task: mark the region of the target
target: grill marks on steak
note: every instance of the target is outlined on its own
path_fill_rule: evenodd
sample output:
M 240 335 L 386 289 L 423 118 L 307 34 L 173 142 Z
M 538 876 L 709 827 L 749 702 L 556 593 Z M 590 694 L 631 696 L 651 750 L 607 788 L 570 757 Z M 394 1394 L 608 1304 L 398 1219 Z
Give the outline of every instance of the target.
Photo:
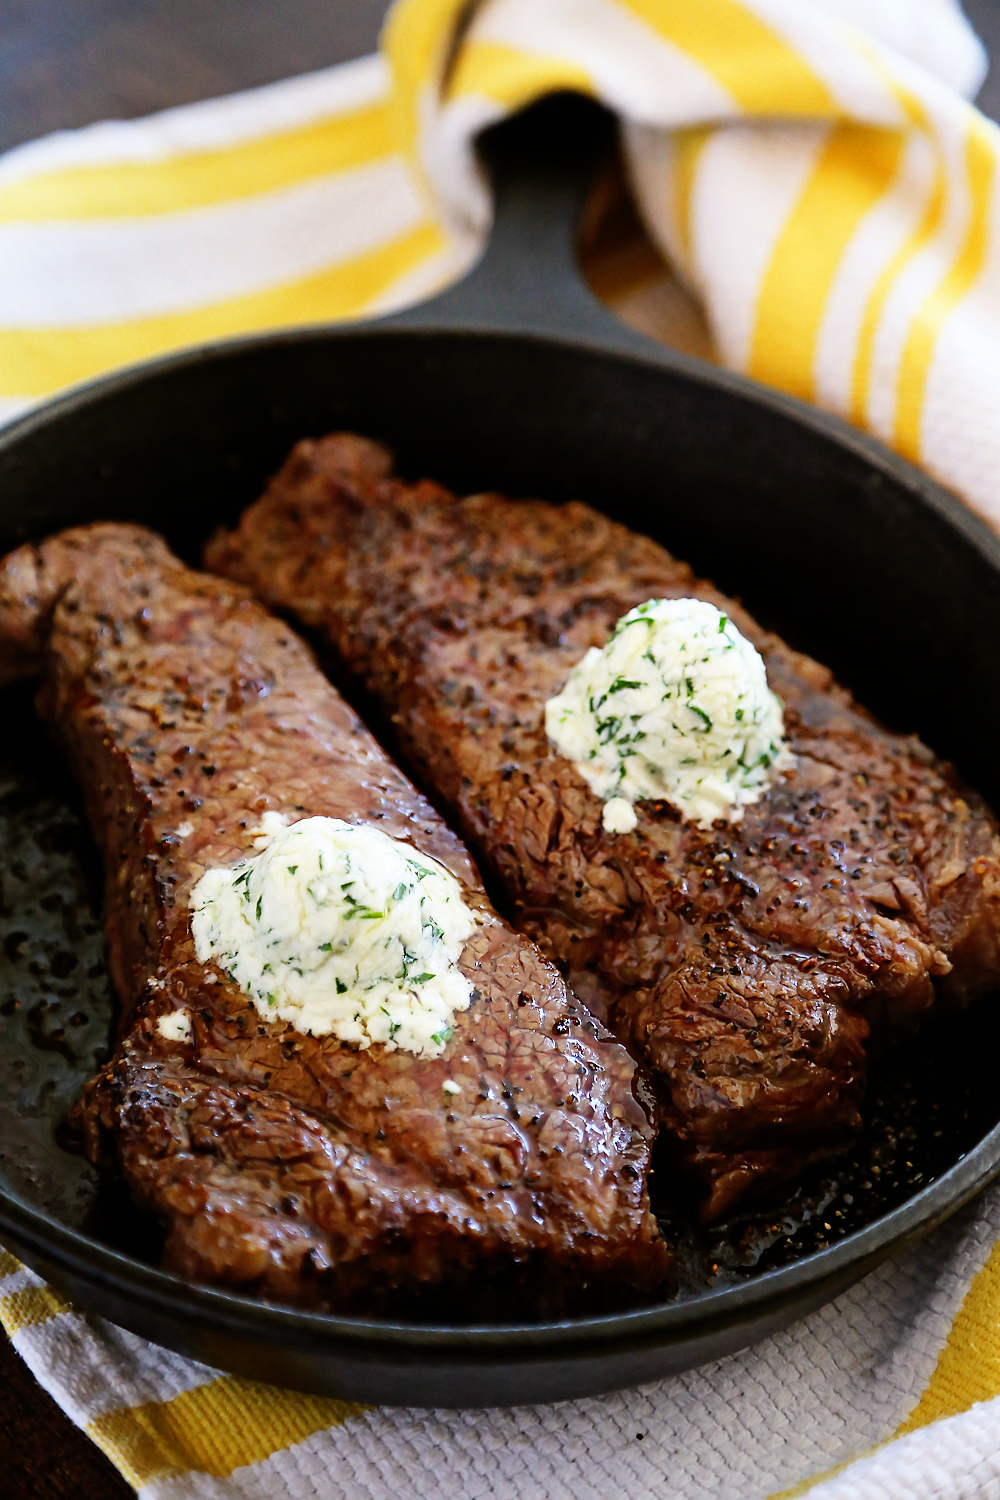
M 185 569 L 154 535 L 134 526 L 102 525 L 76 529 L 0 563 L 0 679 L 42 669 L 39 705 L 84 785 L 89 816 L 106 860 L 110 966 L 123 1006 L 121 1039 L 113 1060 L 89 1086 L 76 1114 L 92 1160 L 118 1161 L 136 1201 L 167 1226 L 165 1264 L 193 1278 L 235 1286 L 276 1300 L 346 1309 L 399 1306 L 421 1296 L 425 1307 L 507 1315 L 622 1302 L 662 1285 L 670 1265 L 649 1210 L 645 1184 L 652 1130 L 633 1094 L 634 1062 L 567 993 L 563 979 L 530 942 L 495 916 L 464 848 L 323 678 L 304 644 L 230 583 Z M 214 966 L 197 962 L 187 900 L 205 866 L 232 863 L 249 851 L 262 813 L 270 808 L 296 818 L 318 814 L 373 822 L 448 865 L 484 918 L 459 961 L 476 989 L 442 1057 L 429 1059 L 375 1045 L 365 1051 L 262 1020 L 253 1004 Z M 193 1016 L 192 1044 L 166 1042 L 155 1022 L 181 1006 Z M 462 1087 L 458 1096 L 442 1092 L 449 1077 Z
M 680 1156 L 708 1188 L 705 1216 L 715 1217 L 744 1196 L 786 1183 L 808 1162 L 840 1151 L 858 1126 L 868 1035 L 905 1032 L 941 995 L 959 1004 L 995 984 L 1000 966 L 1000 844 L 992 815 L 918 741 L 885 732 L 817 663 L 794 652 L 659 546 L 577 503 L 560 506 L 488 495 L 459 499 L 429 481 L 411 487 L 392 477 L 390 455 L 364 439 L 341 435 L 299 444 L 263 498 L 208 548 L 209 566 L 252 585 L 262 597 L 321 631 L 390 713 L 408 759 L 502 882 L 520 921 L 656 1078 Z M 650 597 L 706 598 L 725 610 L 764 656 L 771 684 L 782 698 L 795 765 L 738 824 L 701 833 L 664 803 L 640 802 L 635 833 L 609 836 L 601 827 L 602 804 L 544 736 L 543 707 L 590 645 L 603 645 L 621 614 Z

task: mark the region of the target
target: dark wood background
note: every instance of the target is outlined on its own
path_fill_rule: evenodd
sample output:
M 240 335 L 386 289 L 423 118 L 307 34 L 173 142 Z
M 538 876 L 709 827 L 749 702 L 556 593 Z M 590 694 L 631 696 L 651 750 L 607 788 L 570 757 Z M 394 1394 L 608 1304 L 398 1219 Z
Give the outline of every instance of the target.
M 388 0 L 128 0 L 0 0 L 0 151 L 53 130 L 111 117 L 131 117 L 165 107 L 258 85 L 341 61 L 373 50 Z M 0 1450 L 4 1471 L 0 1492 L 8 1500 L 126 1500 L 134 1493 L 90 1442 L 78 1432 L 39 1386 L 0 1333 Z M 1000 0 L 966 0 L 965 9 L 993 55 L 1000 57 Z M 1000 65 L 987 80 L 979 101 L 986 112 L 1000 120 Z

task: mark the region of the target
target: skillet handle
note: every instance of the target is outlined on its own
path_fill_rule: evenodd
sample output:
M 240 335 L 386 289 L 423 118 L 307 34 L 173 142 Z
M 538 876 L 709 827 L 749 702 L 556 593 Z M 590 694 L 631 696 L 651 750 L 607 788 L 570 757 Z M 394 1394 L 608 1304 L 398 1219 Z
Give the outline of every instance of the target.
M 614 117 L 600 106 L 577 95 L 557 93 L 483 133 L 479 142 L 480 155 L 493 180 L 495 203 L 494 226 L 483 257 L 463 280 L 426 302 L 379 320 L 381 326 L 548 334 L 627 352 L 662 352 L 662 346 L 629 328 L 605 308 L 582 279 L 576 256 L 579 222 L 598 164 L 613 144 Z

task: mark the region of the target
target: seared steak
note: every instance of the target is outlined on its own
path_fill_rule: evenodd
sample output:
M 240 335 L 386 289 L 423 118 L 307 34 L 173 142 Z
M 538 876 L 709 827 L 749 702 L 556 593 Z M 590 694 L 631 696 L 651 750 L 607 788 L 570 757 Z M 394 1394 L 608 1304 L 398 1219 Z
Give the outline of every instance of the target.
M 12 553 L 0 566 L 0 680 L 42 670 L 39 705 L 81 781 L 107 870 L 107 930 L 111 970 L 124 1010 L 115 1058 L 88 1087 L 76 1114 L 91 1159 L 117 1161 L 137 1202 L 166 1225 L 165 1265 L 194 1279 L 234 1286 L 277 1300 L 340 1309 L 411 1306 L 509 1316 L 626 1301 L 663 1285 L 670 1262 L 649 1210 L 645 1184 L 652 1129 L 633 1093 L 634 1062 L 569 995 L 561 976 L 530 941 L 494 916 L 464 848 L 389 760 L 318 670 L 307 648 L 237 586 L 184 568 L 157 537 L 137 527 L 97 524 Z M 475 990 L 442 1055 L 432 1058 L 373 1044 L 367 1051 L 264 1020 L 216 965 L 197 962 L 191 930 L 188 895 L 206 866 L 233 864 L 253 849 L 253 832 L 268 809 L 298 818 L 321 814 L 374 824 L 446 864 L 484 917 L 459 960 Z M 165 1040 L 156 1022 L 181 1007 L 192 1012 L 192 1040 Z
M 939 997 L 960 1005 L 997 983 L 1000 918 L 1000 844 L 993 816 L 920 742 L 885 731 L 816 663 L 791 650 L 661 547 L 580 504 L 554 505 L 482 495 L 459 499 L 432 482 L 408 486 L 392 476 L 390 455 L 360 438 L 341 435 L 299 444 L 264 497 L 208 549 L 208 563 L 323 633 L 384 706 L 411 764 L 502 884 L 518 921 L 651 1072 L 681 1158 L 707 1188 L 706 1218 L 795 1176 L 806 1163 L 842 1150 L 858 1126 L 868 1035 L 907 1032 Z M 738 824 L 701 832 L 664 802 L 637 803 L 638 828 L 625 836 L 602 831 L 602 803 L 545 738 L 542 709 L 589 646 L 604 644 L 620 616 L 646 599 L 687 596 L 709 600 L 725 611 L 764 656 L 771 685 L 784 701 L 786 732 L 797 763 Z

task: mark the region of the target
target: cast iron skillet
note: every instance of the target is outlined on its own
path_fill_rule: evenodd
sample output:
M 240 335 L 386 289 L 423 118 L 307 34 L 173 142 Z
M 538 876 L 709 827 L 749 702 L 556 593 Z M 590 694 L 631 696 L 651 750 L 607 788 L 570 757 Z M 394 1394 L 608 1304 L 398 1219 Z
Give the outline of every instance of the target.
M 372 323 L 245 339 L 164 359 L 89 386 L 26 417 L 0 436 L 0 550 L 89 519 L 128 518 L 159 528 L 192 561 L 216 524 L 234 520 L 299 437 L 347 427 L 390 442 L 406 475 L 428 474 L 455 487 L 586 500 L 662 542 L 744 600 L 761 620 L 825 662 L 887 723 L 919 733 L 997 805 L 1000 793 L 994 748 L 1000 736 L 1000 542 L 953 497 L 876 443 L 813 409 L 648 341 L 616 322 L 581 284 L 573 258 L 574 229 L 596 151 L 608 140 L 608 120 L 592 106 L 561 98 L 492 133 L 499 214 L 488 253 L 467 282 L 417 310 Z M 566 1398 L 650 1380 L 741 1348 L 818 1307 L 959 1208 L 1000 1169 L 1000 1102 L 982 1065 L 998 1028 L 990 1001 L 945 1027 L 871 1102 L 883 1132 L 847 1170 L 854 1190 L 815 1199 L 831 1232 L 858 1193 L 870 1193 L 853 1233 L 785 1232 L 784 1254 L 709 1285 L 689 1280 L 684 1298 L 620 1314 L 533 1325 L 427 1326 L 293 1311 L 185 1282 L 156 1268 L 121 1194 L 57 1144 L 57 1124 L 110 1037 L 112 1002 L 101 968 L 99 886 L 73 794 L 35 724 L 26 691 L 4 695 L 0 805 L 8 842 L 1 855 L 0 1240 L 77 1302 L 148 1338 L 210 1364 L 288 1386 L 376 1402 L 462 1407 Z M 910 1067 L 930 1089 L 909 1095 Z

